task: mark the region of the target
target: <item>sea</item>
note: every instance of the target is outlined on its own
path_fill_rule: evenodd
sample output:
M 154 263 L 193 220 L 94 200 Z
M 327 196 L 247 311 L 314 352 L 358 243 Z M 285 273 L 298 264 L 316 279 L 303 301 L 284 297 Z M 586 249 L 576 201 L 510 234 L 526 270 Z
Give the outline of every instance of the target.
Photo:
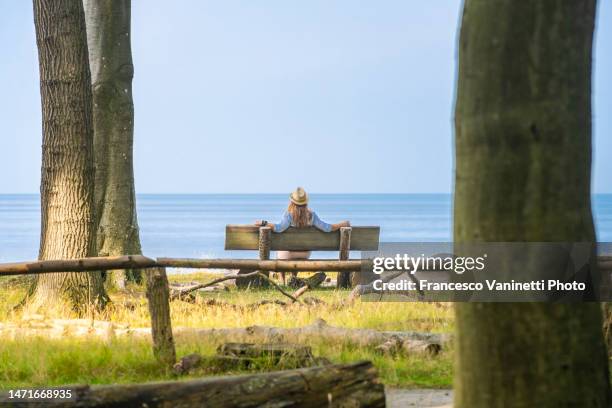
M 259 218 L 274 222 L 279 220 L 289 200 L 286 194 L 145 194 L 137 196 L 137 207 L 143 253 L 151 257 L 238 258 L 256 257 L 255 251 L 224 251 L 225 224 L 250 224 Z M 448 194 L 311 194 L 310 205 L 323 220 L 332 223 L 348 219 L 355 225 L 377 225 L 381 227 L 381 242 L 450 242 L 452 234 L 452 196 Z M 40 200 L 38 195 L 24 195 L 0 194 L 0 262 L 15 262 L 37 259 L 40 235 Z M 593 206 L 598 242 L 612 242 L 612 194 L 598 194 L 593 196 Z M 313 257 L 321 258 L 337 256 L 331 253 L 315 253 Z

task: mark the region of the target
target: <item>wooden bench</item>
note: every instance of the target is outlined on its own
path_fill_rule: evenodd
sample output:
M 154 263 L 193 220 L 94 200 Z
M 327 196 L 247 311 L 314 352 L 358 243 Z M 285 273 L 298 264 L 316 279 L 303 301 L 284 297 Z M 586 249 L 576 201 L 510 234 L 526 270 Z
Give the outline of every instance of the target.
M 270 259 L 270 251 L 274 250 L 287 251 L 339 251 L 339 260 L 349 260 L 349 250 L 368 251 L 377 251 L 379 245 L 380 227 L 376 226 L 341 227 L 339 231 L 325 233 L 313 227 L 303 228 L 291 228 L 281 233 L 273 233 L 270 227 L 261 227 L 250 225 L 226 225 L 225 250 L 258 250 L 260 259 Z M 340 272 L 337 279 L 338 287 L 351 287 L 351 272 Z

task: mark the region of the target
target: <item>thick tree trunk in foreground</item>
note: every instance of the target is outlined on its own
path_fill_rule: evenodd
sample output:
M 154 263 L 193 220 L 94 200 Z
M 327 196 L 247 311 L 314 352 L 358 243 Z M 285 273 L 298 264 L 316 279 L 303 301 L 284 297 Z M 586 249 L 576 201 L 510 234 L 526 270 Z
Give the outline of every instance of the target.
M 602 310 L 604 318 L 603 326 L 604 338 L 605 343 L 607 347 L 608 355 L 612 359 L 612 303 L 607 302 L 602 305 Z
M 454 238 L 456 242 L 535 241 L 595 242 L 590 199 L 591 143 L 591 54 L 596 1 L 525 1 L 503 0 L 494 2 L 465 0 L 460 40 L 458 86 L 455 117 L 456 159 Z M 602 337 L 600 307 L 597 303 L 569 304 L 526 303 L 522 304 L 456 304 L 457 325 L 455 381 L 455 407 L 511 407 L 610 406 L 608 365 Z
M 95 255 L 95 240 L 93 220 L 93 179 L 91 101 L 90 77 L 83 8 L 80 0 L 34 0 L 34 14 L 40 71 L 43 129 L 41 187 L 41 202 L 42 220 L 39 258 L 43 260 L 80 258 Z M 107 300 L 102 283 L 101 272 L 86 273 L 59 273 L 39 275 L 31 291 L 29 301 L 34 306 L 67 304 L 72 308 L 82 311 L 89 305 L 103 305 Z
M 93 387 L 79 386 L 73 388 L 76 395 L 76 404 L 80 407 L 137 407 L 164 408 L 201 406 L 222 408 L 237 407 L 243 408 L 267 406 L 274 407 L 385 407 L 384 386 L 378 380 L 376 369 L 368 361 L 346 365 L 337 365 L 273 372 L 261 374 L 207 378 L 188 381 L 180 381 L 143 384 L 100 386 Z M 49 402 L 47 407 L 70 407 L 75 405 L 75 401 L 63 401 L 56 399 Z M 3 402 L 11 403 L 7 393 L 1 393 L 0 398 L 0 406 Z M 40 406 L 39 403 L 24 402 L 23 407 Z
M 133 146 L 134 112 L 132 93 L 133 66 L 132 62 L 130 22 L 131 16 L 131 0 L 84 0 L 92 84 L 93 101 L 95 183 L 95 201 L 97 237 L 97 251 L 100 256 L 112 256 L 142 254 L 137 219 L 133 167 Z M 140 281 L 140 272 L 136 270 L 118 270 L 111 273 L 112 283 L 119 288 L 124 288 L 126 279 Z

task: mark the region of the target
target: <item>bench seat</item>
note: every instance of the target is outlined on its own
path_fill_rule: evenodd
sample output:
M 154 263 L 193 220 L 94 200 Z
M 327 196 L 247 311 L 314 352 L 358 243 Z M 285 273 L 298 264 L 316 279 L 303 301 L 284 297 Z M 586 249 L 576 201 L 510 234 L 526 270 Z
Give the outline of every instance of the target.
M 313 227 L 301 228 L 292 227 L 281 233 L 270 233 L 270 250 L 293 251 L 338 251 L 340 247 L 340 231 L 323 232 Z M 259 250 L 259 231 L 260 227 L 251 225 L 226 225 L 225 250 Z M 380 227 L 376 226 L 355 226 L 351 228 L 350 243 L 350 250 L 365 251 L 378 250 Z

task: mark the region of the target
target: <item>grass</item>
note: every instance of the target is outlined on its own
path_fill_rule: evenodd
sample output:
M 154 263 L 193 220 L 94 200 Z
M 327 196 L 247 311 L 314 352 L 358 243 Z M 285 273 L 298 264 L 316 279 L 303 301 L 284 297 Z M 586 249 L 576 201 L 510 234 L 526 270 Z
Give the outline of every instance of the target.
M 254 303 L 262 299 L 287 299 L 276 290 L 211 292 L 198 296 L 197 303 L 171 302 L 172 327 L 222 328 L 261 325 L 296 327 L 310 324 L 320 317 L 332 325 L 355 328 L 368 328 L 380 330 L 409 330 L 433 332 L 452 332 L 454 323 L 452 309 L 448 305 L 424 303 L 366 302 L 357 301 L 353 305 L 338 307 L 349 292 L 332 289 L 318 289 L 304 295 L 322 299 L 324 304 L 309 307 L 296 305 L 284 308 L 277 305 L 267 305 L 251 309 L 232 306 Z M 106 340 L 69 337 L 56 340 L 38 337 L 16 340 L 3 340 L 0 346 L 0 388 L 84 383 L 97 384 L 141 382 L 174 378 L 171 372 L 154 361 L 149 340 L 135 338 L 121 338 Z M 370 349 L 360 348 L 348 343 L 312 342 L 311 346 L 315 355 L 325 357 L 335 363 L 347 363 L 363 360 L 371 360 L 378 369 L 383 382 L 388 385 L 407 387 L 451 387 L 453 349 L 446 349 L 436 357 L 416 356 L 382 356 Z M 147 306 L 142 289 L 130 286 L 128 293 L 111 293 L 112 303 L 105 312 L 94 318 L 137 327 L 146 327 L 150 325 Z M 16 312 L 11 309 L 25 294 L 25 285 L 5 280 L 0 282 L 0 322 L 23 322 L 24 312 Z M 205 355 L 213 355 L 218 343 L 182 336 L 177 339 L 177 355 L 181 356 L 195 352 Z M 186 275 L 170 275 L 172 281 L 207 281 L 212 277 L 204 272 Z M 191 377 L 210 375 L 204 368 L 191 373 Z M 211 298 L 222 305 L 210 306 Z

